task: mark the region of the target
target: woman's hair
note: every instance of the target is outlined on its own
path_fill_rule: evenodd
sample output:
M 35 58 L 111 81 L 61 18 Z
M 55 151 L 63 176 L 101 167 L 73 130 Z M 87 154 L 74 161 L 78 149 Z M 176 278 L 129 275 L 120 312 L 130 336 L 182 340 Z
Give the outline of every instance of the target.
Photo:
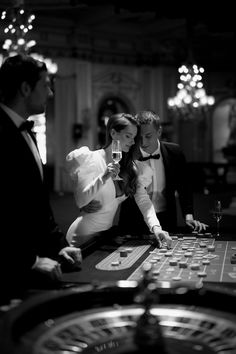
M 137 127 L 138 132 L 135 138 L 135 144 L 131 146 L 128 152 L 122 152 L 122 159 L 120 162 L 120 175 L 123 179 L 124 183 L 124 191 L 126 195 L 134 195 L 136 191 L 137 171 L 137 167 L 134 161 L 136 158 L 137 160 L 138 152 L 139 126 L 139 125 L 135 117 L 130 114 L 123 113 L 119 113 L 111 116 L 107 122 L 106 131 L 106 140 L 104 148 L 108 147 L 112 142 L 111 132 L 113 128 L 116 132 L 120 132 L 124 129 L 131 124 Z
M 35 59 L 28 55 L 18 54 L 18 55 L 7 57 L 4 61 L 0 69 L 0 97 L 2 102 L 8 102 L 14 99 L 23 82 L 27 82 L 30 86 L 32 90 L 34 88 L 40 78 L 41 73 L 45 71 L 47 72 L 47 68 L 45 63 Z

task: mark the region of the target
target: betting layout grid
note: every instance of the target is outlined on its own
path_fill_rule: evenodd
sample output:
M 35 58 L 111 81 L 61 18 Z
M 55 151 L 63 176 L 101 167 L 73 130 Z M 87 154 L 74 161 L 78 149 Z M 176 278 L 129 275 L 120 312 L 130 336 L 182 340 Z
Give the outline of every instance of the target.
M 173 240 L 172 247 L 169 251 L 164 245 L 161 249 L 157 248 L 150 250 L 148 256 L 143 263 L 139 265 L 135 271 L 129 276 L 128 280 L 138 280 L 142 277 L 144 264 L 150 264 L 153 278 L 155 278 L 159 281 L 188 281 L 201 282 L 205 281 L 214 282 L 236 282 L 236 241 L 226 241 L 216 240 L 212 237 L 176 236 L 172 236 Z M 127 238 L 120 238 L 120 246 L 113 252 L 96 265 L 96 269 L 115 271 L 129 268 L 148 250 L 150 246 L 139 240 L 135 239 L 131 239 Z

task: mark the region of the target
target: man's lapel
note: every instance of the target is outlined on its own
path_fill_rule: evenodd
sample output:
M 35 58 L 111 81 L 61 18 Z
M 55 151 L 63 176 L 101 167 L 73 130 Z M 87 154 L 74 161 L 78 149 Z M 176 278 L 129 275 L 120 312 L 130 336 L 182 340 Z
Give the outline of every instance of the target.
M 170 176 L 171 164 L 170 158 L 165 143 L 160 141 L 160 149 L 163 161 L 165 176 L 166 180 L 166 184 L 168 181 L 168 177 Z

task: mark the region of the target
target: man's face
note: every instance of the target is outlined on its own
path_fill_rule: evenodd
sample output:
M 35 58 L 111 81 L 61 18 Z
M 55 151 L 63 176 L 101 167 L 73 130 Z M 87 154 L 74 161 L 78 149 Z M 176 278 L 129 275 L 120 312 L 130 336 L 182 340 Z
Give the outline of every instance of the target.
M 33 89 L 27 98 L 27 105 L 28 111 L 31 115 L 35 115 L 44 113 L 46 108 L 46 105 L 48 97 L 53 95 L 52 91 L 50 87 L 50 80 L 47 72 L 42 72 L 41 75 L 40 80 L 38 81 Z
M 157 131 L 153 124 L 154 123 L 150 124 L 143 124 L 141 125 L 140 138 L 140 145 L 143 150 L 148 153 L 151 154 L 158 148 L 158 140 L 160 137 L 161 133 L 161 129 L 160 127 Z

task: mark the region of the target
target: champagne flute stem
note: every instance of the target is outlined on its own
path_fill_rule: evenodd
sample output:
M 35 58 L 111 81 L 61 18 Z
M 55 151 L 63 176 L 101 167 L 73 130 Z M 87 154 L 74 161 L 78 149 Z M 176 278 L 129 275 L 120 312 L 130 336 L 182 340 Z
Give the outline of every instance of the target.
M 219 237 L 220 235 L 219 224 L 219 220 L 217 220 L 217 229 L 216 236 Z
M 120 180 L 120 181 L 124 179 L 120 177 L 118 173 L 113 179 L 114 180 Z M 119 161 L 114 161 L 115 164 L 119 164 Z

